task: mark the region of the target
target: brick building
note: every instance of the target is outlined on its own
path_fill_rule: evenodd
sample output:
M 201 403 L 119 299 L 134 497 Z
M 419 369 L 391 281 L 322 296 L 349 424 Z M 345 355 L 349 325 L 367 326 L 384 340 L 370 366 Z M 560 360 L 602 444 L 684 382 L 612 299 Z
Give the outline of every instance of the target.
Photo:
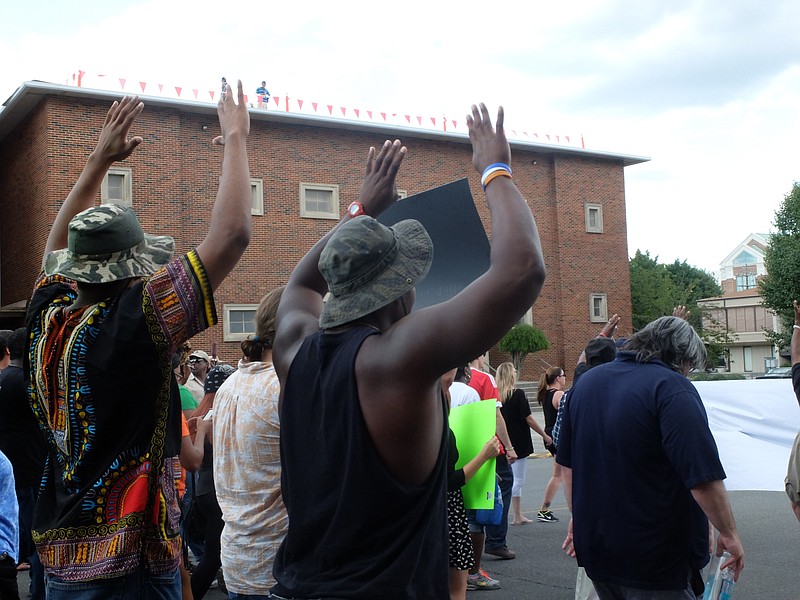
M 467 135 L 279 112 L 252 110 L 248 150 L 254 200 L 252 241 L 241 262 L 215 295 L 220 324 L 192 340 L 193 347 L 209 349 L 214 341 L 223 360 L 236 363 L 239 343 L 250 313 L 267 289 L 285 283 L 294 265 L 313 243 L 335 225 L 347 205 L 358 197 L 368 146 L 379 146 L 386 138 L 400 138 L 410 150 L 398 177 L 398 187 L 409 196 L 467 176 L 489 238 L 489 217 L 479 179 L 471 165 L 471 148 Z M 521 379 L 537 379 L 545 364 L 564 365 L 570 373 L 578 354 L 612 311 L 623 315 L 620 331 L 631 331 L 624 181 L 624 167 L 648 160 L 640 157 L 545 144 L 511 141 L 514 180 L 529 203 L 539 227 L 548 273 L 547 281 L 530 317 L 546 334 L 553 347 L 526 359 Z M 0 327 L 18 326 L 39 267 L 46 236 L 63 198 L 68 194 L 94 144 L 109 105 L 120 94 L 29 81 L 5 102 L 0 121 Z M 219 130 L 215 105 L 156 97 L 143 97 L 146 106 L 131 132 L 145 138 L 132 157 L 111 171 L 98 198 L 131 203 L 148 233 L 173 235 L 180 252 L 194 248 L 204 236 L 221 169 L 222 152 L 209 144 Z M 489 354 L 493 366 L 508 358 L 495 349 Z

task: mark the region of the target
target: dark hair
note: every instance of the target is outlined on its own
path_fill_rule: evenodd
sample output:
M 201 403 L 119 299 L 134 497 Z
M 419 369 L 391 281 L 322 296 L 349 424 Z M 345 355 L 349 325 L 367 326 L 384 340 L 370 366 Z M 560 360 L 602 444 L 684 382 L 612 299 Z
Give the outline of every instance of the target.
M 664 316 L 650 323 L 631 337 L 623 347 L 623 350 L 636 353 L 636 361 L 642 363 L 648 362 L 652 360 L 661 360 L 674 371 L 682 372 L 685 367 L 693 368 L 697 367 L 704 368 L 707 356 L 704 344 L 690 324 L 682 318 L 671 316 Z
M 4 356 L 8 347 L 10 337 L 13 332 L 12 330 L 0 330 L 0 357 Z
M 454 381 L 465 383 L 471 378 L 467 376 L 467 373 L 471 371 L 469 365 L 465 365 L 457 367 L 454 379 Z
M 563 374 L 563 370 L 559 367 L 552 367 L 544 372 L 540 378 L 537 393 L 537 399 L 540 405 L 543 405 L 547 392 L 547 386 L 552 385 L 556 380 L 559 377 Z
M 13 331 L 9 337 L 8 342 L 8 348 L 11 360 L 23 360 L 25 350 L 26 330 L 23 326 Z
M 255 319 L 256 333 L 253 337 L 242 341 L 240 346 L 246 360 L 250 362 L 260 361 L 264 349 L 272 349 L 275 337 L 276 321 L 276 314 L 285 286 L 280 286 L 267 293 L 262 299 L 256 311 Z

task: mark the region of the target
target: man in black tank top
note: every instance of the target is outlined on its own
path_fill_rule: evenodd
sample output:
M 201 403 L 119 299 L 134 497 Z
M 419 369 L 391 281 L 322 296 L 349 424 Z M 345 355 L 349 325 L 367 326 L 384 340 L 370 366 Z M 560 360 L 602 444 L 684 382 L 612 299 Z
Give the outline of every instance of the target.
M 492 217 L 493 244 L 489 271 L 451 300 L 411 314 L 416 284 L 427 274 L 434 254 L 430 238 L 419 222 L 407 219 L 387 228 L 374 219 L 398 199 L 394 180 L 407 151 L 398 140 L 370 149 L 359 201 L 351 204 L 344 220 L 309 251 L 292 272 L 278 311 L 274 361 L 281 384 L 281 438 L 282 492 L 289 516 L 289 530 L 274 562 L 275 596 L 290 598 L 449 598 L 445 500 L 446 416 L 437 385 L 442 374 L 495 344 L 536 300 L 546 275 L 537 230 L 531 211 L 511 179 L 510 150 L 503 131 L 503 112 L 500 108 L 495 130 L 485 105 L 473 106 L 467 122 L 473 147 L 473 164 L 481 178 Z M 466 329 L 455 324 L 465 322 L 476 324 Z

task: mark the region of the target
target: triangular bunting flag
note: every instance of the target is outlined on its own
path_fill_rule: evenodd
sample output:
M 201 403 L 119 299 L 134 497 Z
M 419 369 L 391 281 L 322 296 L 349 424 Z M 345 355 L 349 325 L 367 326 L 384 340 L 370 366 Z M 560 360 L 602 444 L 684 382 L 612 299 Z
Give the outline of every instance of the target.
M 163 90 L 163 86 L 164 88 L 163 84 L 159 83 L 160 84 L 157 84 L 159 89 L 159 93 L 161 93 Z
M 297 100 L 299 108 L 302 110 L 303 102 L 304 101 L 299 99 Z
M 342 113 L 343 116 L 347 115 L 346 114 L 346 108 L 344 107 L 340 107 L 340 109 Z
M 569 136 L 565 136 L 566 142 L 569 143 L 570 143 L 570 138 Z
M 213 90 L 209 90 L 210 97 L 213 103 L 214 100 L 215 94 L 215 92 Z
M 196 100 L 198 97 L 199 89 L 192 89 L 193 94 Z
M 360 109 L 353 109 L 355 113 L 357 118 L 360 118 Z
M 430 119 L 433 125 L 435 126 L 436 124 L 436 118 L 432 117 L 430 117 Z
M 418 116 L 416 117 L 419 125 L 421 125 L 422 121 L 422 117 L 420 116 Z
M 318 104 L 317 102 L 312 102 L 312 106 L 315 112 L 317 112 Z
M 176 86 L 175 89 L 178 96 L 179 97 L 181 96 L 182 88 Z
M 405 117 L 407 121 L 410 125 L 411 122 L 411 118 L 410 115 L 405 115 Z
M 121 88 L 124 90 L 126 82 L 126 79 L 120 78 L 119 80 Z
M 140 81 L 139 84 L 141 88 L 143 94 L 145 92 L 146 84 L 146 82 L 144 82 Z
M 371 119 L 373 118 L 373 114 L 372 111 L 368 110 L 369 111 L 366 111 L 369 118 Z
M 333 106 L 331 105 L 327 105 L 328 111 L 329 109 L 329 114 L 333 115 L 332 114 L 332 110 Z
M 386 120 L 386 113 L 384 112 L 379 113 L 381 114 L 382 118 L 383 118 L 385 122 Z
M 453 120 L 451 122 L 454 129 L 457 128 L 457 121 Z

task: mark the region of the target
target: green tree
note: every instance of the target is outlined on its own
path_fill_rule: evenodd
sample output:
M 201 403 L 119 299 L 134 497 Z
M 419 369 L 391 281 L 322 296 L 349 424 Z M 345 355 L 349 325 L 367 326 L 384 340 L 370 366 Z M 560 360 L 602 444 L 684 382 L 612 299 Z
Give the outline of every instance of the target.
M 722 295 L 722 290 L 714 276 L 703 270 L 676 259 L 672 264 L 660 264 L 657 257 L 651 257 L 649 253 L 637 250 L 635 255 L 630 261 L 630 270 L 633 326 L 637 331 L 653 320 L 665 315 L 671 314 L 674 307 L 680 305 L 686 306 L 690 311 L 689 321 L 703 340 L 707 350 L 709 365 L 719 365 L 734 335 L 721 324 L 713 320 L 710 313 L 701 309 L 697 302 L 702 299 Z M 704 316 L 708 325 L 704 327 Z
M 767 330 L 768 338 L 780 348 L 789 348 L 794 317 L 792 301 L 800 298 L 800 183 L 795 182 L 790 192 L 785 195 L 783 201 L 775 214 L 774 226 L 777 231 L 770 236 L 764 259 L 767 275 L 759 279 L 759 290 L 765 305 L 778 315 L 781 327 L 779 331 Z
M 664 315 L 671 314 L 673 309 L 674 285 L 665 266 L 657 263 L 657 257 L 651 258 L 649 252 L 643 253 L 638 249 L 629 263 L 631 287 L 632 313 L 632 322 L 635 330 L 639 330 L 652 321 Z
M 548 349 L 550 344 L 542 330 L 534 326 L 523 324 L 513 326 L 501 340 L 499 344 L 499 349 L 510 354 L 513 363 L 517 371 L 520 372 L 522 363 L 527 354 L 542 350 Z

